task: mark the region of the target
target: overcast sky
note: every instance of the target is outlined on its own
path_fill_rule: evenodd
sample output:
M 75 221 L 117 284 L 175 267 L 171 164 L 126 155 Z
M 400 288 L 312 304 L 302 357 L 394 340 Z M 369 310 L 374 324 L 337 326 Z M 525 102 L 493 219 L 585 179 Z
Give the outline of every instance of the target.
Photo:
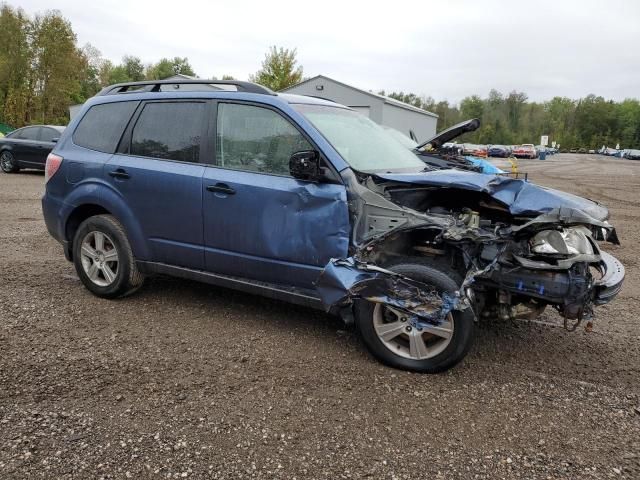
M 122 0 L 93 2 L 84 0 L 8 0 L 11 5 L 20 6 L 31 15 L 55 7 L 71 21 L 80 45 L 89 42 L 116 63 L 126 54 L 138 56 L 147 64 L 162 57 L 187 56 L 199 77 L 231 75 L 242 80 L 257 70 L 270 44 L 296 49 L 306 77 L 322 74 L 364 89 L 413 92 L 456 102 L 470 94 L 486 95 L 492 87 L 504 92 L 523 90 L 532 100 L 544 100 L 556 95 L 578 97 L 593 93 L 618 100 L 628 97 L 640 97 L 640 0 L 535 0 L 458 0 L 359 2 L 346 0 L 286 1 L 271 0 L 173 1 Z

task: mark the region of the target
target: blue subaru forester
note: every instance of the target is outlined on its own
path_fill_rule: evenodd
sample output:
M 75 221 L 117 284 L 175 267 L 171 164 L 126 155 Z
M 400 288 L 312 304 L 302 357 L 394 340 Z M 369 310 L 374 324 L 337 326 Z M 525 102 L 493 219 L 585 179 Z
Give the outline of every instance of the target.
M 134 292 L 151 274 L 168 274 L 323 309 L 355 323 L 369 351 L 389 366 L 424 372 L 444 371 L 462 359 L 472 343 L 474 322 L 487 317 L 514 318 L 522 314 L 537 316 L 549 305 L 561 314 L 569 330 L 594 316 L 594 307 L 611 301 L 621 289 L 625 268 L 613 257 L 600 249 L 599 242 L 619 243 L 606 208 L 594 202 L 517 179 L 460 170 L 431 168 L 420 158 L 443 155 L 438 149 L 457 131 L 469 130 L 463 123 L 424 143 L 420 157 L 371 120 L 344 106 L 318 98 L 279 94 L 249 82 L 188 80 L 139 82 L 110 86 L 88 101 L 61 137 L 46 163 L 46 191 L 42 204 L 48 232 L 60 242 L 86 288 L 99 297 L 114 298 Z

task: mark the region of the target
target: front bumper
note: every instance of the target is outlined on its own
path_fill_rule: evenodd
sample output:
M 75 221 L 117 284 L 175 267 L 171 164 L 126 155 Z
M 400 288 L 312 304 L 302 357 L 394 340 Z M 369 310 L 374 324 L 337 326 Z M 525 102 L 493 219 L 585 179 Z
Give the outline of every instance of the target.
M 594 304 L 601 305 L 608 303 L 614 299 L 620 291 L 624 282 L 625 272 L 624 266 L 613 256 L 605 252 L 601 251 L 601 268 L 604 273 L 602 278 L 596 282 L 595 289 Z

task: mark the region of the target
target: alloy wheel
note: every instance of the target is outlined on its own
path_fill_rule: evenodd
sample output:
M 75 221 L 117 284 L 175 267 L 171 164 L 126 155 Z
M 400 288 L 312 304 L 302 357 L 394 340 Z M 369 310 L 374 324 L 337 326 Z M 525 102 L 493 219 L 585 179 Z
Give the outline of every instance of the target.
M 105 233 L 98 231 L 91 231 L 84 238 L 81 245 L 81 260 L 84 272 L 91 281 L 98 286 L 105 287 L 111 285 L 116 279 L 119 267 L 119 257 L 117 249 L 112 239 Z
M 395 354 L 413 360 L 422 360 L 434 357 L 443 352 L 449 344 L 453 336 L 454 324 L 453 316 L 450 312 L 440 325 L 431 325 L 424 322 L 412 322 L 406 313 L 396 309 L 382 304 L 376 304 L 373 313 L 373 322 L 375 331 L 382 344 Z
M 14 170 L 13 155 L 9 152 L 5 151 L 0 154 L 0 165 L 1 169 L 5 172 L 10 172 Z

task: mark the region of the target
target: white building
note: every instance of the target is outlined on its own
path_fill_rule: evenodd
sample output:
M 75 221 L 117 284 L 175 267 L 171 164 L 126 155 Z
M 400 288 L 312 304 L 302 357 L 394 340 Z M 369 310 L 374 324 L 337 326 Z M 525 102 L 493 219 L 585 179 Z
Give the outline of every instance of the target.
M 420 142 L 427 140 L 435 135 L 438 115 L 391 98 L 356 88 L 322 75 L 318 75 L 281 91 L 285 93 L 290 93 L 324 98 L 350 107 L 379 124 L 393 128 Z

